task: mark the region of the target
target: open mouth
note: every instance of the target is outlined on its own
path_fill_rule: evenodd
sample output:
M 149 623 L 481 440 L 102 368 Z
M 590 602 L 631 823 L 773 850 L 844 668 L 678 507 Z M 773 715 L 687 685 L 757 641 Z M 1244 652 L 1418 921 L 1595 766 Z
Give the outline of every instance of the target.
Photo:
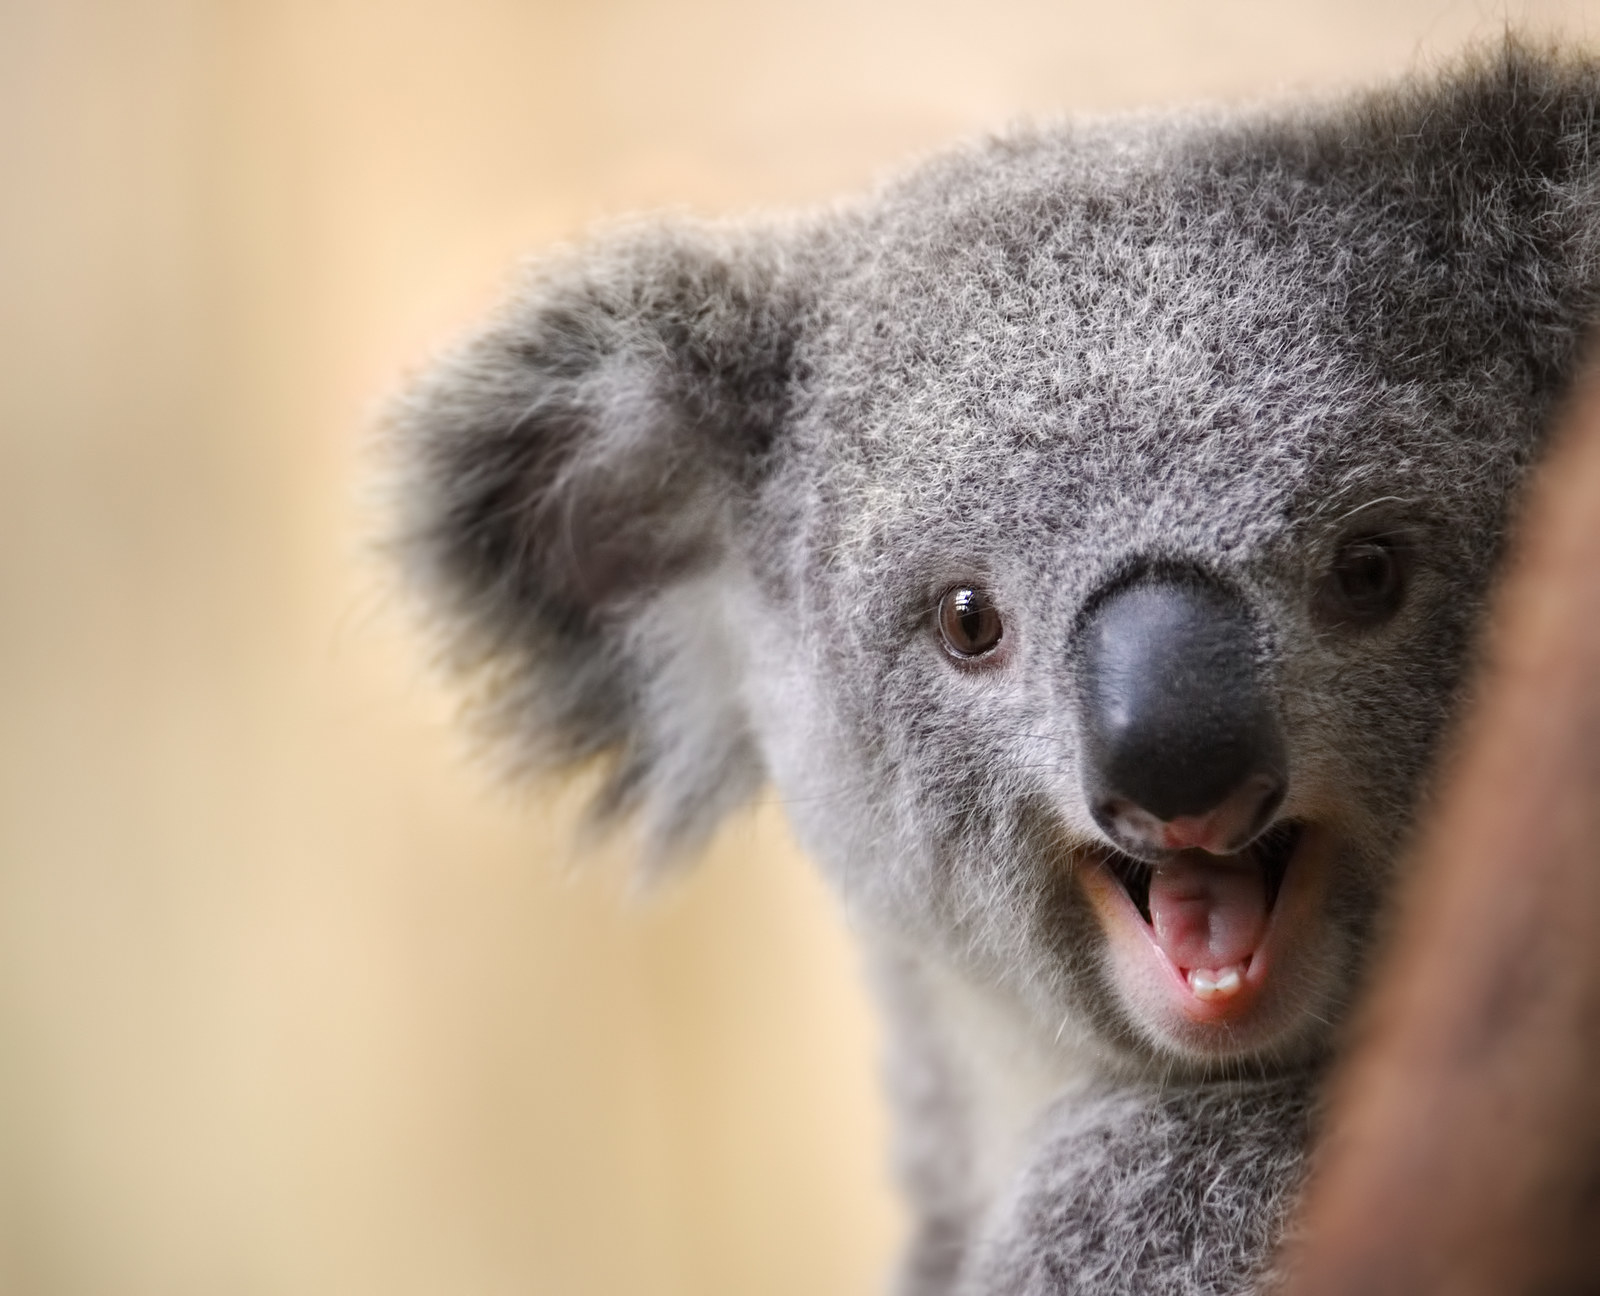
M 1177 997 L 1186 1016 L 1201 1021 L 1232 1020 L 1246 1013 L 1264 981 L 1273 940 L 1274 920 L 1307 831 L 1303 822 L 1286 820 L 1270 828 L 1245 849 L 1232 855 L 1213 855 L 1197 850 L 1180 851 L 1152 865 L 1111 849 L 1097 852 L 1089 890 L 1118 945 L 1143 947 L 1142 964 L 1153 954 L 1166 975 L 1159 977 Z

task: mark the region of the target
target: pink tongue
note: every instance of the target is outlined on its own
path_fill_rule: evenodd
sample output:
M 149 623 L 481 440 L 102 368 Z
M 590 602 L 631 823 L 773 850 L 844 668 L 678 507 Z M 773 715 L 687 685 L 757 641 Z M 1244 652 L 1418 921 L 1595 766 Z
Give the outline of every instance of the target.
M 1193 968 L 1219 969 L 1245 961 L 1259 945 L 1266 921 L 1264 882 L 1259 865 L 1229 862 L 1200 852 L 1185 852 L 1156 869 L 1149 886 L 1149 909 L 1158 944 L 1177 967 L 1186 971 Z

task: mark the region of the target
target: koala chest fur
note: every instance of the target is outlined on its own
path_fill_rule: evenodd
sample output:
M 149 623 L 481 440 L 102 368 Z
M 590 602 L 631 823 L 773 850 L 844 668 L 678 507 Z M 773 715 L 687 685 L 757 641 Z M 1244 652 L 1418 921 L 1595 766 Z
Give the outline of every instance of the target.
M 1242 1292 L 1269 1281 L 1272 1250 L 1294 1198 L 1320 1072 L 1362 973 L 1376 918 L 1457 691 L 1513 502 L 1596 305 L 1595 70 L 1510 47 L 1439 81 L 1302 111 L 1141 119 L 1006 135 L 936 161 L 856 205 L 763 226 L 632 225 L 542 266 L 490 324 L 427 374 L 396 407 L 393 433 L 405 477 L 400 556 L 438 610 L 446 658 L 469 677 L 488 729 L 534 769 L 608 761 L 601 813 L 637 815 L 652 851 L 684 851 L 768 780 L 864 934 L 889 1024 L 902 1173 L 920 1222 L 903 1280 L 907 1292 Z

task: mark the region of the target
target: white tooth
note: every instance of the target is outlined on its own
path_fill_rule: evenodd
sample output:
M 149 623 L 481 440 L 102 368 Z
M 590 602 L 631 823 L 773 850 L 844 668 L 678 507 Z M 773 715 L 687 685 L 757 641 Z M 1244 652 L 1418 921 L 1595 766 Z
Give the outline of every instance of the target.
M 1221 970 L 1199 968 L 1190 970 L 1187 977 L 1192 993 L 1198 998 L 1206 1000 L 1221 997 L 1229 997 L 1238 991 L 1242 984 L 1242 974 L 1239 966 L 1235 965 Z

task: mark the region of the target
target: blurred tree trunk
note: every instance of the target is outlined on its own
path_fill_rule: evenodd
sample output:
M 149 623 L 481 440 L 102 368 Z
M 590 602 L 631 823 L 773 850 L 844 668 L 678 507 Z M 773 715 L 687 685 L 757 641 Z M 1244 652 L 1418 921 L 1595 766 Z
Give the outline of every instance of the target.
M 1326 1133 L 1299 1228 L 1288 1250 L 1289 1296 L 1464 1296 L 1600 1292 L 1600 372 L 1591 371 L 1568 408 L 1561 434 L 1527 501 L 1506 581 L 1495 604 L 1484 674 L 1417 854 L 1388 956 L 1378 963 L 1372 999 L 1333 1091 Z

